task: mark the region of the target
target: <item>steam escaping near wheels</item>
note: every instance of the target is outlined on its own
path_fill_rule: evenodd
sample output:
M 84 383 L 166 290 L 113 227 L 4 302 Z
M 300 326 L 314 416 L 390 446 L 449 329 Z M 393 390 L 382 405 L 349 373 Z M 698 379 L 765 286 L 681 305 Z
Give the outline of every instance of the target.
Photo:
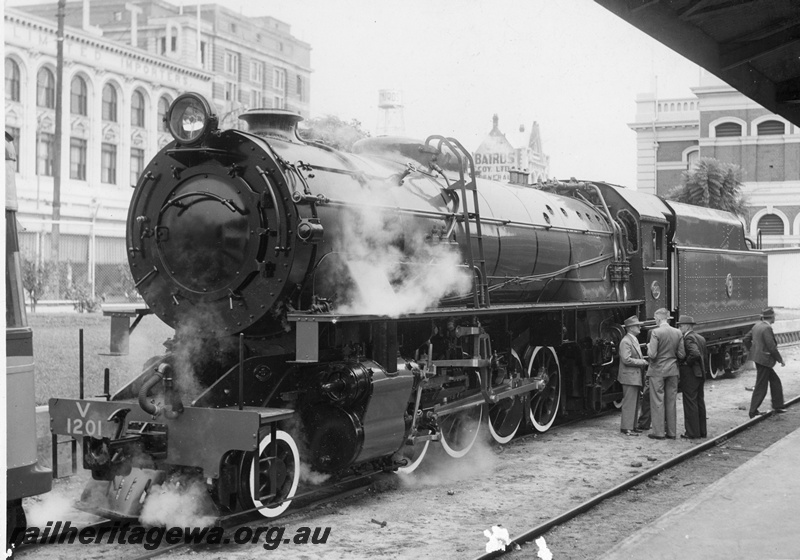
M 415 443 L 414 445 L 404 445 L 401 451 L 402 457 L 407 461 L 406 465 L 397 469 L 397 472 L 403 474 L 409 474 L 417 470 L 422 463 L 428 449 L 431 440 L 426 440 L 424 441 Z
M 448 415 L 439 420 L 439 424 L 441 432 L 441 444 L 446 453 L 454 458 L 464 457 L 470 450 L 477 440 L 483 415 L 483 404 L 466 410 Z

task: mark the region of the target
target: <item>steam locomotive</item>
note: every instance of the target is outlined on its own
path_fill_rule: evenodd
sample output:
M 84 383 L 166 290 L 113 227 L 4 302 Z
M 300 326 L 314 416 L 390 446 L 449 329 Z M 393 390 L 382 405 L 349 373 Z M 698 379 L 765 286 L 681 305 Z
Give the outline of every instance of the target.
M 83 439 L 83 464 L 94 478 L 81 504 L 109 517 L 137 517 L 149 491 L 172 476 L 191 474 L 203 479 L 220 513 L 255 509 L 268 518 L 284 512 L 299 488 L 302 465 L 337 479 L 378 470 L 414 471 L 433 441 L 454 458 L 467 455 L 484 423 L 496 442 L 507 443 L 522 429 L 548 430 L 558 417 L 601 410 L 622 396 L 615 374 L 623 320 L 632 314 L 648 320 L 659 307 L 693 315 L 708 342 L 712 375 L 737 366 L 742 356 L 737 340 L 756 321 L 766 301 L 766 256 L 750 249 L 740 220 L 727 213 L 674 203 L 607 183 L 574 180 L 530 185 L 520 172 L 507 184 L 477 178 L 471 154 L 455 139 L 433 135 L 423 142 L 394 137 L 364 138 L 348 154 L 298 137 L 300 116 L 284 110 L 250 110 L 241 116 L 248 130 L 220 130 L 213 106 L 197 94 L 183 94 L 169 108 L 165 121 L 175 140 L 153 158 L 138 181 L 131 201 L 126 238 L 130 267 L 138 289 L 151 310 L 176 330 L 163 355 L 148 359 L 141 373 L 106 400 L 51 399 L 52 432 Z

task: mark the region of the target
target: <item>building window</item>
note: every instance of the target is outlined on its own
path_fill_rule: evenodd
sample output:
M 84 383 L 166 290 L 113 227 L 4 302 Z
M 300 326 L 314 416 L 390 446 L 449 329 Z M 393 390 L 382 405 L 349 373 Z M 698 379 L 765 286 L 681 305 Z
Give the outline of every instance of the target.
M 273 71 L 273 87 L 279 90 L 284 91 L 286 84 L 286 73 L 284 69 L 276 68 Z
M 20 70 L 18 64 L 13 60 L 9 58 L 5 58 L 5 96 L 7 100 L 18 102 L 20 99 Z
M 37 75 L 37 106 L 51 109 L 55 108 L 55 79 L 53 74 L 48 68 L 41 68 Z
M 238 53 L 226 52 L 225 57 L 225 72 L 230 75 L 238 77 L 239 71 L 239 57 Z
M 738 137 L 742 136 L 742 127 L 740 124 L 733 122 L 726 122 L 720 124 L 715 127 L 715 131 L 716 137 Z
M 251 90 L 251 95 L 250 104 L 251 108 L 259 108 L 263 106 L 262 99 L 262 92 L 258 90 Z
M 170 102 L 166 97 L 161 97 L 158 102 L 158 132 L 167 132 L 166 117 Z
M 116 184 L 117 156 L 117 146 L 109 143 L 103 143 L 101 153 L 101 180 L 103 183 Z
M 304 85 L 302 76 L 298 75 L 296 78 L 296 92 L 298 96 L 301 101 L 305 101 L 304 89 Z
M 687 170 L 691 170 L 699 158 L 699 150 L 695 150 L 688 152 L 686 156 L 687 160 Z
M 784 235 L 784 225 L 782 220 L 777 214 L 766 214 L 760 218 L 756 229 L 763 235 Z
M 775 120 L 769 120 L 761 122 L 757 126 L 757 136 L 768 135 L 781 135 L 785 134 L 785 125 L 783 122 Z
M 135 186 L 144 169 L 144 150 L 137 148 L 131 148 L 131 185 Z
M 206 61 L 207 57 L 206 53 L 207 49 L 207 44 L 205 41 L 201 41 L 200 46 L 200 59 L 201 65 L 204 69 L 206 66 Z
M 86 177 L 87 140 L 78 138 L 70 138 L 70 178 L 73 179 L 85 181 Z
M 263 64 L 259 61 L 252 61 L 250 69 L 250 80 L 262 86 L 263 78 Z
M 117 95 L 116 91 L 112 85 L 106 84 L 103 89 L 102 106 L 102 120 L 112 122 L 117 122 Z
M 71 86 L 70 109 L 71 114 L 87 116 L 87 105 L 88 101 L 87 86 L 85 81 L 81 76 L 77 76 L 72 79 Z
M 144 97 L 140 91 L 134 91 L 131 100 L 131 125 L 134 127 L 145 127 L 145 110 Z
M 238 89 L 237 84 L 231 82 L 227 82 L 225 86 L 225 100 L 231 102 L 237 101 L 237 97 Z
M 46 176 L 53 176 L 55 140 L 55 135 L 50 133 L 40 132 L 37 137 L 37 175 Z
M 15 167 L 15 171 L 19 172 L 20 168 L 19 161 L 20 159 L 19 144 L 20 129 L 17 127 L 6 126 L 4 131 L 12 137 L 12 142 L 14 146 L 16 156 Z
M 285 100 L 283 97 L 275 96 L 273 98 L 273 108 L 282 109 L 286 108 L 285 107 Z

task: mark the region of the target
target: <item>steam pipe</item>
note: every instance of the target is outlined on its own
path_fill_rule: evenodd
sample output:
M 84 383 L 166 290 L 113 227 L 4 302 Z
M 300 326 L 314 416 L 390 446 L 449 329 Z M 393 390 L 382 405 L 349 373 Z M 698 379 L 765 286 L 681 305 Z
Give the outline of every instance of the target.
M 155 417 L 159 415 L 162 410 L 157 406 L 147 400 L 149 391 L 163 380 L 165 389 L 165 407 L 164 414 L 166 418 L 173 419 L 177 418 L 184 410 L 180 397 L 174 389 L 174 384 L 172 376 L 172 367 L 167 363 L 161 363 L 150 378 L 144 382 L 139 392 L 138 399 L 139 404 L 143 411 Z M 166 403 L 171 407 L 166 410 Z
M 145 381 L 139 391 L 138 400 L 139 404 L 143 411 L 153 416 L 157 415 L 159 410 L 157 406 L 147 400 L 149 391 L 159 383 L 162 381 L 163 376 L 161 370 L 161 364 L 158 369 Z

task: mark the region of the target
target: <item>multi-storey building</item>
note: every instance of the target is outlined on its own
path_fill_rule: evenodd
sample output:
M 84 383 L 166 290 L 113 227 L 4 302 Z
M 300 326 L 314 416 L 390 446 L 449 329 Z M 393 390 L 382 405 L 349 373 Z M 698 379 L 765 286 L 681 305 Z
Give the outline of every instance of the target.
M 57 19 L 55 2 L 4 9 L 6 129 L 15 139 L 18 154 L 17 175 L 22 252 L 26 257 L 50 255 L 50 232 L 52 227 L 54 176 L 60 176 L 61 217 L 59 261 L 74 263 L 78 274 L 90 283 L 93 294 L 101 295 L 104 291 L 95 285 L 95 270 L 103 264 L 113 267 L 125 262 L 124 229 L 132 186 L 155 151 L 171 140 L 162 120 L 171 101 L 186 90 L 200 92 L 215 103 L 224 126 L 238 126 L 238 113 L 255 106 L 287 108 L 309 116 L 310 46 L 292 37 L 289 25 L 270 17 L 248 18 L 216 4 L 185 9 L 161 0 L 84 2 L 67 2 L 65 16 L 61 138 L 56 138 Z M 61 153 L 60 169 L 54 169 L 54 153 L 57 142 Z
M 640 94 L 637 98 L 636 121 L 629 126 L 637 133 L 637 189 L 664 196 L 672 187 L 681 184 L 682 174 L 701 156 L 739 165 L 743 172 L 743 191 L 747 198 L 749 214 L 746 218 L 746 226 L 752 239 L 765 248 L 800 246 L 800 128 L 772 113 L 709 74 L 704 74 L 698 87 L 691 88 L 693 95 L 682 98 L 659 99 L 654 93 Z
M 520 171 L 527 175 L 527 182 L 532 183 L 545 180 L 549 177 L 549 157 L 543 153 L 539 126 L 537 122 L 533 124 L 528 134 L 524 126 L 520 126 L 518 133 L 513 133 L 511 140 L 498 127 L 499 116 L 493 115 L 493 128 L 482 142 L 473 155 L 476 168 L 482 178 L 501 181 L 510 181 L 512 170 Z

